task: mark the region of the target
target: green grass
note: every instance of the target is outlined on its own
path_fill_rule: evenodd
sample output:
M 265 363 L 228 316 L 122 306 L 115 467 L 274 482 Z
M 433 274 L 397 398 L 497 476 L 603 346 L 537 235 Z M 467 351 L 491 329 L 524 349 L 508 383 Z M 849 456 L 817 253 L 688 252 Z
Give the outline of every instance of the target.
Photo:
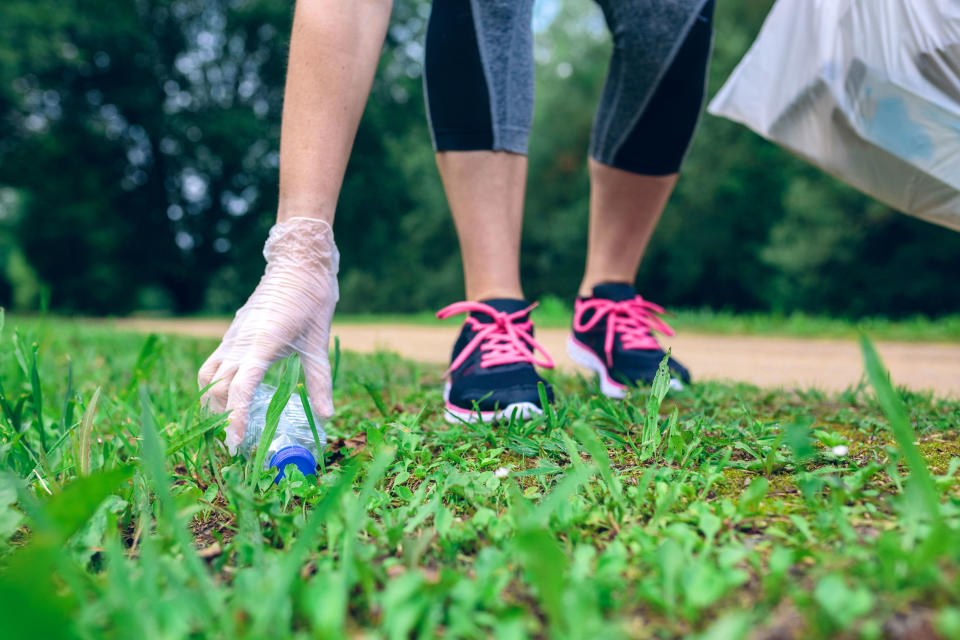
M 0 626 L 3 638 L 112 637 L 618 638 L 881 637 L 906 624 L 928 625 L 943 637 L 960 636 L 960 502 L 957 491 L 959 403 L 891 389 L 870 346 L 864 346 L 874 389 L 856 388 L 834 396 L 707 383 L 664 397 L 663 381 L 621 403 L 598 397 L 592 380 L 552 377 L 560 398 L 553 412 L 526 424 L 447 426 L 439 415 L 441 371 L 382 354 L 364 357 L 344 353 L 337 375 L 334 418 L 319 480 L 295 472 L 279 486 L 221 446 L 224 419 L 200 410 L 195 372 L 214 342 L 131 335 L 61 321 L 8 319 L 0 338 Z
M 960 315 L 952 315 L 934 319 L 918 316 L 897 320 L 880 317 L 855 320 L 799 313 L 787 314 L 759 313 L 736 313 L 723 311 L 682 309 L 672 311 L 666 318 L 671 326 L 681 332 L 726 335 L 753 335 L 810 338 L 856 338 L 862 330 L 877 340 L 899 341 L 960 342 Z M 573 309 L 557 297 L 546 297 L 532 316 L 539 328 L 566 328 L 570 326 Z M 438 322 L 430 311 L 414 314 L 337 314 L 335 321 L 342 323 L 359 323 L 434 324 Z M 455 324 L 461 318 L 452 318 L 445 322 Z

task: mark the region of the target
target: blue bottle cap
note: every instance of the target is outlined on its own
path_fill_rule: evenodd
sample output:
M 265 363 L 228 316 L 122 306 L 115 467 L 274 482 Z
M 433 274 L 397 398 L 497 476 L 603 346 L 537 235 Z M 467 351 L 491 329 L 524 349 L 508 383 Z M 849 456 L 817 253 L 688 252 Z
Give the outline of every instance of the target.
M 274 480 L 275 484 L 279 484 L 280 479 L 284 477 L 284 471 L 287 465 L 294 464 L 304 476 L 316 475 L 316 462 L 313 455 L 308 449 L 298 446 L 289 446 L 281 449 L 276 453 L 272 457 L 269 464 L 270 469 L 275 467 L 280 471 Z

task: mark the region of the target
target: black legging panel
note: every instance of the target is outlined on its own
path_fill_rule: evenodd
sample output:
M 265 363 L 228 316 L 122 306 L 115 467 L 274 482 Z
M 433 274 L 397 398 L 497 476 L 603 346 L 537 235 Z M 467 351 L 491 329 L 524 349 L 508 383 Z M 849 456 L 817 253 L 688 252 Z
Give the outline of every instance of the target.
M 664 175 L 678 171 L 694 132 L 704 100 L 706 71 L 711 47 L 713 0 L 598 0 L 613 36 L 614 47 L 607 78 L 594 123 L 590 153 L 599 162 L 639 174 Z M 424 77 L 428 116 L 436 150 L 441 151 L 497 150 L 526 153 L 533 112 L 533 45 L 531 23 L 533 0 L 434 0 L 427 36 Z

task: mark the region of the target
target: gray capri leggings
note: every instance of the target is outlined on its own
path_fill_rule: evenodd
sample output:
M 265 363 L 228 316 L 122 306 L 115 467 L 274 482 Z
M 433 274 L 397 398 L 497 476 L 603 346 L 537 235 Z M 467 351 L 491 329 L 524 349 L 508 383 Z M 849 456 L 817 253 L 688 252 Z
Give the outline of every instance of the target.
M 693 134 L 704 101 L 707 64 L 711 48 L 713 0 L 596 0 L 602 9 L 614 41 L 613 53 L 593 128 L 590 155 L 601 163 L 645 175 L 666 175 L 678 171 Z M 434 0 L 427 36 L 424 78 L 428 117 L 436 151 L 497 150 L 526 154 L 533 116 L 534 86 L 533 40 L 531 24 L 533 0 Z

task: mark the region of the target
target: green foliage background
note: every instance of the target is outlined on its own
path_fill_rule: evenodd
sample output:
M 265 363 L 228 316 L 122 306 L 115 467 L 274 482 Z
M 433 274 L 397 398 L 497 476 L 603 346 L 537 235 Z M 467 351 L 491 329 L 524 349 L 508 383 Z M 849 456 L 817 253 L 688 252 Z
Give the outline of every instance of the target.
M 62 0 L 5 0 L 0 7 L 0 304 L 30 310 L 48 298 L 52 308 L 66 312 L 119 313 L 149 308 L 183 313 L 232 311 L 248 296 L 262 271 L 261 247 L 275 210 L 280 109 L 292 2 L 275 0 Z M 647 255 L 638 282 L 643 294 L 670 306 L 827 313 L 846 316 L 944 314 L 960 309 L 960 235 L 898 214 L 843 185 L 734 124 L 705 115 L 679 186 Z M 341 308 L 345 311 L 413 311 L 435 307 L 463 296 L 457 244 L 435 167 L 424 117 L 419 63 L 429 1 L 396 0 L 393 22 L 370 103 L 361 126 L 339 206 L 336 233 L 342 253 Z M 592 114 L 605 73 L 609 43 L 600 15 L 590 0 L 541 0 L 537 10 L 538 89 L 524 242 L 523 273 L 528 296 L 573 296 L 583 265 L 588 193 L 585 159 Z M 750 44 L 772 2 L 768 0 L 720 0 L 709 93 L 716 91 Z

